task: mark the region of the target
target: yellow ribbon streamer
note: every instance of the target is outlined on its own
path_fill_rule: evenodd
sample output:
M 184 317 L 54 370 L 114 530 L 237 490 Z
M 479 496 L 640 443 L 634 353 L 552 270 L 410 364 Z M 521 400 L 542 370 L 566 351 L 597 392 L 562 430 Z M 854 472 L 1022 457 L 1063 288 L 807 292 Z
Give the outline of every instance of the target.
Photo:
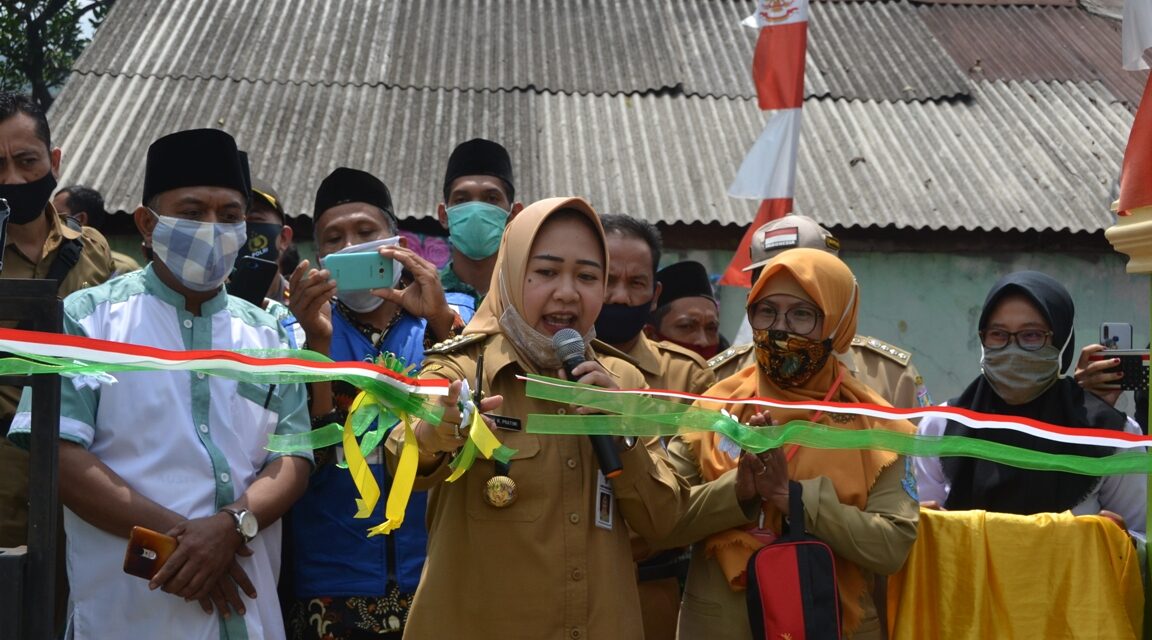
M 469 440 L 484 458 L 492 458 L 493 453 L 501 446 L 500 442 L 489 428 L 482 418 L 478 406 L 474 406 L 469 426 Z M 470 465 L 459 465 L 446 480 L 446 482 L 454 482 L 466 472 Z
M 404 441 L 390 491 L 386 502 L 385 511 L 386 521 L 368 530 L 368 537 L 390 533 L 402 525 L 408 504 L 412 493 L 417 472 L 419 455 L 418 446 L 410 418 L 407 414 L 400 414 L 404 430 Z
M 343 434 L 343 449 L 348 468 L 360 497 L 356 499 L 358 510 L 354 518 L 369 518 L 381 494 L 379 486 L 358 444 L 352 427 L 353 415 L 364 405 L 375 404 L 375 400 L 364 392 L 360 392 L 353 402 L 344 425 Z

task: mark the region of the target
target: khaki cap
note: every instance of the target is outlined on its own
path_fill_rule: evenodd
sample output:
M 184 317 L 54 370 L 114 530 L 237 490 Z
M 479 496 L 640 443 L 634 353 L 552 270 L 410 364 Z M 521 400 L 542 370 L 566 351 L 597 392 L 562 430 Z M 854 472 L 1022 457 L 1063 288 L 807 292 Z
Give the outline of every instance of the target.
M 751 264 L 742 271 L 748 271 L 762 267 L 768 261 L 783 251 L 796 248 L 809 248 L 823 250 L 837 256 L 841 243 L 829 231 L 807 216 L 796 214 L 790 214 L 763 225 L 755 231 L 750 246 L 750 254 Z

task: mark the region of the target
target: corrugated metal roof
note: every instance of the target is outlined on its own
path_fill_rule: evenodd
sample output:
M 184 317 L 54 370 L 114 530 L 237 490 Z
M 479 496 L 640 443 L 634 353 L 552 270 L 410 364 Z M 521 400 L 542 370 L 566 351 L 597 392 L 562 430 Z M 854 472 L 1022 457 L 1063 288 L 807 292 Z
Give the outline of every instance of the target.
M 668 10 L 653 10 L 649 3 L 626 0 L 583 0 L 579 2 L 554 2 L 550 0 L 431 0 L 396 2 L 373 0 L 295 0 L 225 0 L 157 4 L 152 0 L 120 0 L 75 67 L 77 71 L 166 77 L 227 78 L 293 83 L 437 88 L 528 89 L 585 93 L 644 92 L 674 87 L 680 80 L 682 56 L 672 33 Z
M 844 226 L 894 225 L 898 228 L 1097 231 L 1114 224 L 1108 208 L 1133 116 L 1098 84 L 997 82 L 976 83 L 972 102 L 921 105 L 828 101 L 807 102 L 798 172 L 797 209 Z
M 1078 0 L 912 0 L 918 4 L 939 5 L 960 5 L 983 6 L 1033 6 L 1056 7 L 1078 7 Z
M 970 70 L 972 79 L 995 80 L 1066 81 L 1100 81 L 1113 94 L 1133 107 L 1138 104 L 1148 72 L 1127 72 L 1121 68 L 1121 45 L 1120 22 L 1092 14 L 1077 8 L 923 6 L 919 10 L 920 16 L 961 67 Z
M 822 3 L 811 6 L 805 88 L 807 96 L 894 101 L 951 98 L 969 94 L 967 77 L 922 22 L 915 7 L 907 2 L 880 2 L 872 3 Z M 753 2 L 704 2 L 697 0 L 682 0 L 672 5 L 686 56 L 685 92 L 694 95 L 754 97 L 750 68 L 757 32 L 738 23 L 752 12 Z M 733 42 L 747 43 L 744 47 L 733 46 Z
M 656 3 L 631 0 L 583 0 L 575 3 L 546 0 L 431 0 L 400 2 L 341 0 L 289 3 L 282 0 L 227 0 L 157 4 L 152 0 L 120 0 L 74 68 L 79 72 L 340 85 L 379 84 L 402 87 L 610 94 L 680 90 L 690 95 L 754 97 L 749 67 L 757 31 L 739 26 L 755 5 L 748 0 L 722 1 L 680 0 Z M 896 101 L 950 98 L 968 93 L 966 76 L 929 32 L 913 5 L 904 1 L 855 4 L 823 4 L 812 7 L 807 76 L 807 95 Z
M 150 141 L 173 130 L 207 126 L 227 129 L 250 154 L 254 173 L 275 184 L 292 212 L 310 211 L 315 187 L 326 173 L 339 164 L 362 168 L 382 176 L 392 189 L 400 216 L 432 217 L 446 157 L 455 143 L 479 135 L 502 141 L 510 149 L 517 171 L 518 192 L 525 201 L 557 194 L 582 194 L 603 211 L 627 212 L 657 222 L 713 222 L 746 225 L 757 203 L 730 199 L 724 191 L 765 119 L 752 100 L 649 95 L 585 96 L 546 93 L 393 89 L 377 86 L 317 86 L 224 80 L 79 75 L 70 80 L 49 116 L 65 154 L 62 183 L 87 183 L 103 191 L 110 209 L 130 210 L 139 200 L 145 151 Z M 1097 83 L 976 83 L 971 101 L 916 103 L 808 99 L 800 154 L 796 206 L 831 225 L 943 229 L 1063 229 L 1094 232 L 1110 225 L 1109 189 L 1117 174 L 1132 116 Z

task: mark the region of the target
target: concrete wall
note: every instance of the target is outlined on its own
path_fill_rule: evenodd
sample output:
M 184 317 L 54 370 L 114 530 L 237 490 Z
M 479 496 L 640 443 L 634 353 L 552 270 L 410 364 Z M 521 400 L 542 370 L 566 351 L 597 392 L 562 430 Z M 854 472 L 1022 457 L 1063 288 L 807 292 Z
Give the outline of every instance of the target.
M 958 394 L 979 372 L 980 349 L 975 327 L 987 291 L 1001 275 L 1028 268 L 1044 272 L 1065 283 L 1077 306 L 1076 349 L 1098 340 L 1100 322 L 1130 322 L 1134 327 L 1134 345 L 1145 346 L 1149 338 L 1149 276 L 1128 275 L 1124 270 L 1125 257 L 1114 253 L 1081 253 L 1077 254 L 992 252 L 985 254 L 886 252 L 854 253 L 845 257 L 860 282 L 862 303 L 858 332 L 885 340 L 914 352 L 913 359 L 935 400 L 943 401 Z M 735 336 L 743 313 L 746 290 L 721 287 L 722 332 L 730 338 Z M 702 261 L 717 275 L 724 269 L 731 253 L 718 251 L 671 251 L 663 262 L 691 259 Z

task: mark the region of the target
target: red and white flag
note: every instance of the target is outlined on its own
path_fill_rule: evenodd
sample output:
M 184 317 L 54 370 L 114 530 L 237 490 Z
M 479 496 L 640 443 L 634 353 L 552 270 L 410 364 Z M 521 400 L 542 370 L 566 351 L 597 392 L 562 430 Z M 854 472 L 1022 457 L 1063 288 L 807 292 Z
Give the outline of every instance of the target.
M 1129 215 L 1131 210 L 1146 206 L 1152 206 L 1152 76 L 1146 85 L 1130 134 L 1125 153 L 1121 172 L 1118 211 L 1120 215 Z
M 749 273 L 741 270 L 750 263 L 749 249 L 753 231 L 769 221 L 784 216 L 792 211 L 797 156 L 801 126 L 801 113 L 804 97 L 804 77 L 809 9 L 809 0 L 759 0 L 754 14 L 745 19 L 742 24 L 760 30 L 753 61 L 753 77 L 760 109 L 772 111 L 764 130 L 744 160 L 728 190 L 729 196 L 762 201 L 754 220 L 745 233 L 733 259 L 720 280 L 721 284 L 747 287 L 751 285 Z
M 1125 0 L 1122 29 L 1123 68 L 1130 70 L 1142 70 L 1149 69 L 1149 65 L 1144 61 L 1144 54 L 1147 49 L 1152 47 L 1152 0 Z

